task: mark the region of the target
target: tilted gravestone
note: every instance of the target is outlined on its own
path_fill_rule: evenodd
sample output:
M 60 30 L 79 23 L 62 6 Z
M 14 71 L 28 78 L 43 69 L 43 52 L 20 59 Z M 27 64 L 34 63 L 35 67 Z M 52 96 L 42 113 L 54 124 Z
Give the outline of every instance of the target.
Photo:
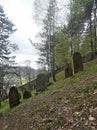
M 11 87 L 9 93 L 9 102 L 10 108 L 11 108 L 19 104 L 20 104 L 20 96 L 17 88 L 15 87 Z
M 39 73 L 36 79 L 36 85 L 35 86 L 36 92 L 40 92 L 46 90 L 48 85 L 49 85 L 49 78 L 48 74 L 41 73 L 40 75 Z
M 74 73 L 76 73 L 80 71 L 83 71 L 83 63 L 81 54 L 79 52 L 75 52 L 73 55 L 73 61 L 74 69 Z
M 67 78 L 73 76 L 73 71 L 71 67 L 69 66 L 68 65 L 65 69 L 65 78 Z

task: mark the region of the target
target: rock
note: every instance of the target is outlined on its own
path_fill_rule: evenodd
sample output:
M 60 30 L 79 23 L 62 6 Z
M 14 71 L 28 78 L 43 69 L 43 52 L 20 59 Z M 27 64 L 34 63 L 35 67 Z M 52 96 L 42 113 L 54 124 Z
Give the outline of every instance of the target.
M 95 118 L 90 115 L 89 118 L 90 122 L 91 121 L 97 120 Z

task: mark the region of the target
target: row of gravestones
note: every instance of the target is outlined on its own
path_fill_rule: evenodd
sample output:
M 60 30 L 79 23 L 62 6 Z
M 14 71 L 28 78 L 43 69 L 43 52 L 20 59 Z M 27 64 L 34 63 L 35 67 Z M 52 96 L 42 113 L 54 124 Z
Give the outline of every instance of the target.
M 35 89 L 37 93 L 42 91 L 46 90 L 50 83 L 49 82 L 49 78 L 48 74 L 41 73 L 43 74 L 39 74 L 36 79 L 36 82 Z M 82 57 L 80 53 L 79 52 L 75 52 L 73 56 L 73 63 L 74 69 L 74 73 L 76 73 L 83 70 L 83 66 Z M 73 69 L 68 65 L 65 70 L 65 78 L 67 78 L 71 76 L 73 76 Z
M 20 104 L 21 95 L 17 88 L 18 87 L 11 87 L 9 93 L 9 104 L 10 108 L 14 108 L 13 107 L 18 105 L 19 104 Z M 23 99 L 26 99 L 32 96 L 30 91 L 25 90 L 23 93 Z
M 46 90 L 49 85 L 49 78 L 48 74 L 46 74 L 42 73 L 44 74 L 39 74 L 36 79 L 36 81 L 35 88 L 37 93 L 42 91 Z M 20 93 L 19 93 L 17 88 L 16 87 L 12 87 L 10 88 L 9 97 L 9 102 L 10 108 L 11 108 L 19 104 L 20 104 Z M 83 70 L 83 64 L 81 54 L 78 52 L 76 52 L 75 54 L 74 52 L 73 59 L 74 73 L 76 73 Z M 73 69 L 68 65 L 65 70 L 65 78 L 67 78 L 71 76 L 73 76 Z M 26 90 L 25 90 L 23 94 L 23 99 L 25 99 L 31 97 L 31 92 Z
M 49 86 L 49 78 L 48 74 L 46 74 L 42 73 L 44 74 L 39 74 L 37 77 L 35 87 L 37 93 L 38 93 L 45 90 L 46 89 L 47 89 L 48 84 Z M 10 108 L 11 108 L 19 104 L 20 104 L 21 95 L 18 90 L 17 87 L 11 87 L 9 93 L 9 104 Z M 26 90 L 24 90 L 23 95 L 23 99 L 26 99 L 32 96 L 30 91 Z
M 75 52 L 73 55 L 73 63 L 74 73 L 79 73 L 77 72 L 83 71 L 83 63 L 81 54 L 79 52 Z M 69 64 L 65 69 L 65 78 L 67 78 L 73 76 L 73 70 Z

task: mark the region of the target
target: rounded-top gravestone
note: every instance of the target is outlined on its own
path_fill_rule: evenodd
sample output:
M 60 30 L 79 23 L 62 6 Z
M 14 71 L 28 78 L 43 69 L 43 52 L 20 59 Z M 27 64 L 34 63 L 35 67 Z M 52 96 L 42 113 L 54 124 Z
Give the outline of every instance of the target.
M 35 86 L 36 92 L 40 92 L 46 90 L 48 85 L 49 85 L 49 78 L 48 74 L 40 73 L 42 74 L 38 74 L 36 81 L 36 85 Z
M 19 104 L 20 104 L 20 96 L 17 88 L 15 87 L 11 87 L 9 93 L 9 102 L 10 108 L 11 108 Z
M 74 73 L 76 73 L 80 71 L 83 71 L 83 63 L 81 54 L 79 52 L 75 52 L 73 55 L 73 61 L 74 69 Z

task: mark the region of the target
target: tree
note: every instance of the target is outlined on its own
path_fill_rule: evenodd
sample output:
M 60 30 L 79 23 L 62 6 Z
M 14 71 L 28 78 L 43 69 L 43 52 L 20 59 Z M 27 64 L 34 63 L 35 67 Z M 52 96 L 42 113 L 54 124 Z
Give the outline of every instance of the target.
M 56 20 L 56 11 L 57 5 L 56 0 L 49 0 L 49 4 L 48 7 L 47 12 L 43 21 L 43 32 L 41 36 L 42 36 L 43 40 L 42 40 L 44 44 L 43 47 L 45 51 L 42 51 L 45 57 L 46 61 L 46 63 L 50 72 L 52 73 L 53 80 L 56 81 L 55 74 L 54 70 L 55 72 L 55 49 L 56 43 L 55 38 L 54 34 L 55 36 L 56 26 L 56 22 L 55 24 Z
M 26 68 L 26 74 L 25 75 L 27 78 L 28 82 L 30 82 L 32 78 L 32 71 L 30 65 L 31 61 L 30 60 L 26 60 L 24 61 L 26 65 L 25 70 Z
M 14 63 L 14 57 L 11 57 L 10 55 L 12 51 L 13 50 L 17 49 L 17 45 L 15 44 L 10 43 L 9 38 L 10 34 L 11 34 L 17 30 L 12 28 L 14 27 L 14 25 L 11 21 L 10 22 L 8 18 L 5 14 L 2 6 L 0 4 L 0 98 L 1 96 L 1 92 L 3 88 L 4 83 L 4 79 L 5 75 L 9 73 L 9 69 Z M 1 98 L 0 100 L 0 105 L 1 103 Z
M 11 57 L 10 55 L 12 51 L 13 50 L 17 49 L 17 45 L 10 42 L 9 38 L 11 34 L 15 32 L 17 30 L 12 28 L 14 28 L 14 24 L 10 21 L 9 20 L 7 16 L 5 14 L 2 6 L 0 4 L 0 84 L 2 84 L 0 87 L 2 90 L 4 82 L 4 77 L 6 74 L 6 72 L 7 74 L 9 69 L 14 63 L 14 57 Z
M 95 27 L 96 8 L 95 11 L 93 8 L 94 4 L 97 4 L 97 1 L 95 0 L 71 0 L 68 7 L 70 7 L 69 10 L 70 13 L 69 14 L 67 21 L 68 22 L 64 21 L 64 28 L 61 27 L 57 28 L 56 23 L 56 17 L 58 9 L 56 9 L 56 3 L 58 3 L 54 0 L 48 0 L 46 8 L 48 9 L 44 11 L 44 17 L 42 17 L 43 20 L 41 37 L 42 41 L 42 44 L 40 44 L 38 49 L 40 50 L 40 58 L 38 64 L 39 62 L 41 63 L 49 69 L 52 73 L 53 76 L 53 71 L 55 68 L 56 64 L 60 65 L 62 64 L 63 65 L 65 60 L 72 58 L 73 53 L 77 51 L 81 52 L 83 56 L 85 54 L 86 54 L 91 51 L 94 53 L 95 53 L 96 44 L 95 31 Z M 66 6 L 63 5 L 64 9 Z M 41 4 L 41 0 L 39 0 L 40 2 Z
M 55 61 L 57 66 L 63 66 L 65 62 L 65 61 L 69 61 L 70 63 L 70 48 L 69 50 L 70 46 L 70 39 L 61 31 L 57 31 L 59 32 L 56 32 L 55 36 L 57 43 L 55 50 Z
M 53 79 L 55 81 L 56 81 L 54 72 L 55 66 L 55 53 L 54 51 L 56 42 L 55 44 L 55 39 L 54 37 L 56 36 L 54 36 L 56 28 L 56 12 L 57 4 L 56 0 L 47 0 L 45 1 L 44 2 L 44 7 L 42 4 L 42 8 L 41 6 L 40 9 L 43 8 L 44 8 L 46 9 L 41 12 L 44 14 L 44 17 L 42 18 L 43 22 L 42 27 L 43 25 L 42 32 L 40 34 L 42 40 L 40 45 L 39 46 L 38 50 L 40 51 L 40 57 L 38 63 L 40 63 L 44 65 L 44 69 L 46 65 L 46 68 L 48 68 L 48 71 L 52 73 Z M 36 0 L 35 4 L 38 5 L 36 4 L 40 5 L 39 4 Z M 46 6 L 45 4 L 46 2 Z
M 48 6 L 48 1 L 50 0 L 34 0 L 34 4 L 33 8 L 34 8 L 33 16 L 35 20 L 35 21 L 37 24 L 41 24 L 45 14 L 46 10 Z
M 77 50 L 81 51 L 84 43 L 84 39 L 86 39 L 85 37 L 89 38 L 90 40 L 88 44 L 87 53 L 90 49 L 91 46 L 91 50 L 94 54 L 94 49 L 97 48 L 93 46 L 97 46 L 95 44 L 94 32 L 93 34 L 94 30 L 93 28 L 94 24 L 93 24 L 95 21 L 95 17 L 94 17 L 95 15 L 93 11 L 94 1 L 95 0 L 71 0 L 70 7 L 70 13 L 67 26 L 68 37 L 71 39 L 71 54 L 76 51 L 76 46 L 77 48 Z M 64 31 L 65 33 L 67 32 L 65 31 Z M 87 37 L 88 36 L 90 37 Z

